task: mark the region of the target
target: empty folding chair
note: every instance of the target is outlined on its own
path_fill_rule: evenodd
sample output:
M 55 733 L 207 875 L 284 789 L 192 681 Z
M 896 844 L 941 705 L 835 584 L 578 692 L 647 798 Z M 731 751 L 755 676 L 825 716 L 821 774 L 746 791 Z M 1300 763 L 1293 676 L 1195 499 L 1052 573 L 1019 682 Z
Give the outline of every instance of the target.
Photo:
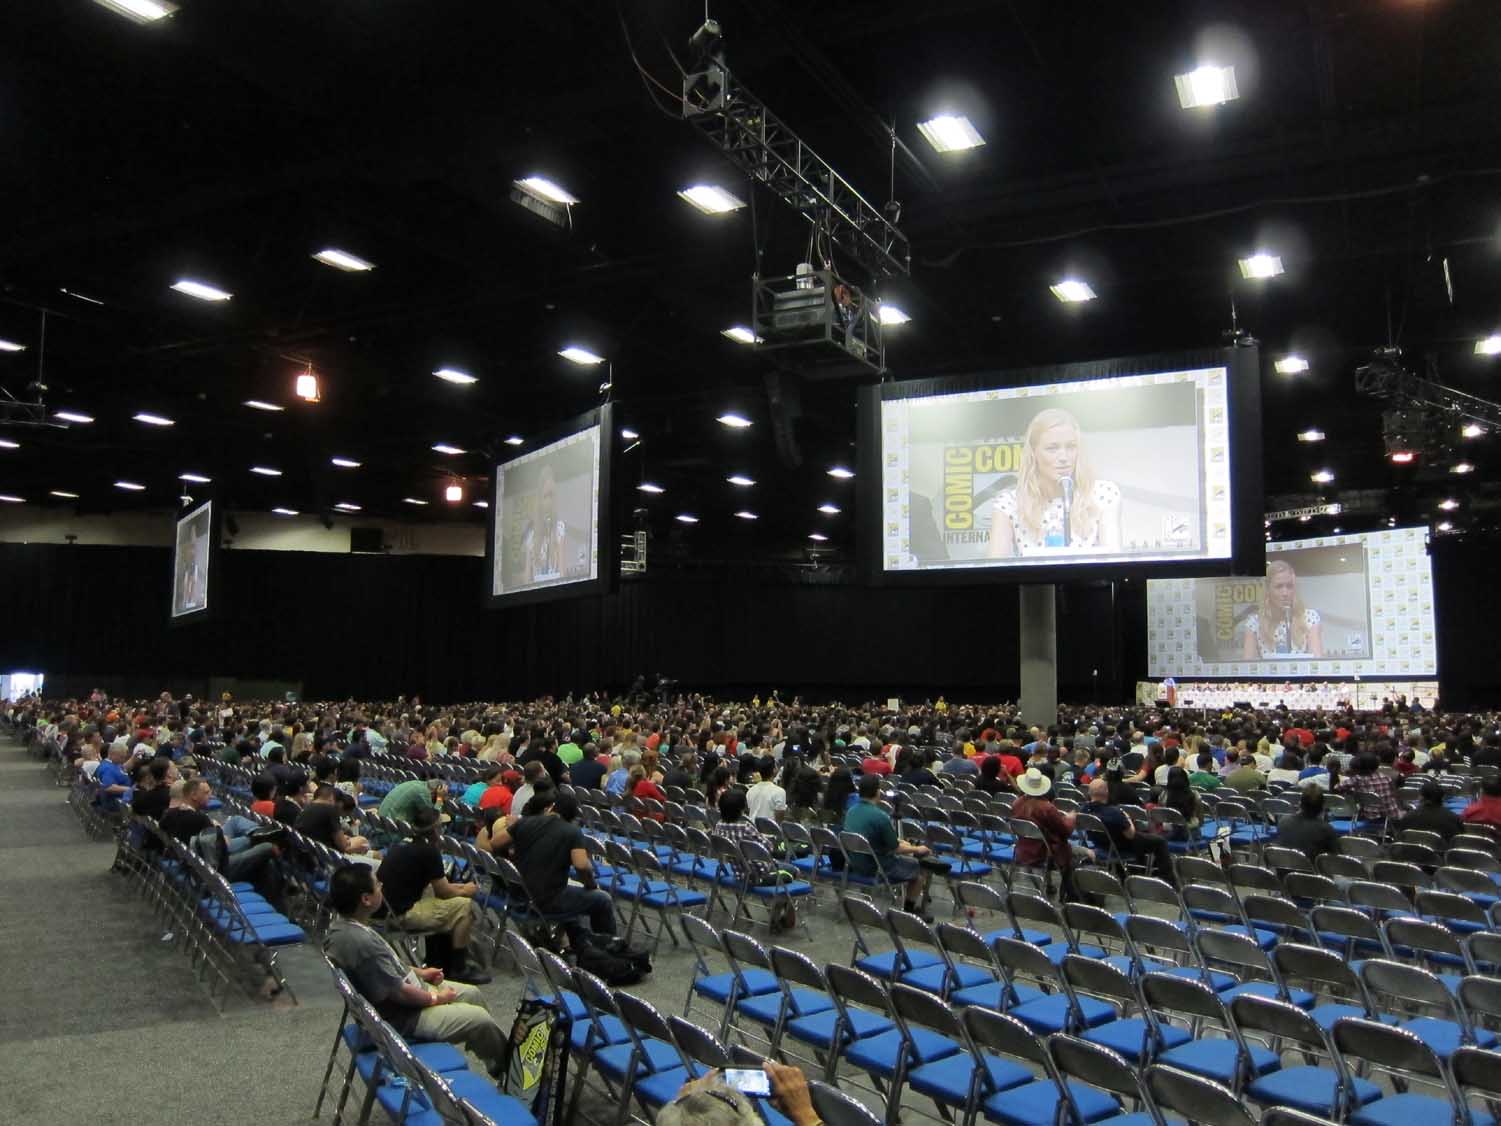
M 1241 1034 L 1224 1002 L 1217 993 L 1202 981 L 1166 973 L 1150 973 L 1140 977 L 1138 987 L 1147 1008 L 1157 1014 L 1171 1014 L 1188 1021 L 1192 1039 L 1157 1053 L 1156 1061 L 1211 1079 L 1239 1092 L 1246 1082 L 1280 1067 L 1280 1057 L 1270 1049 L 1249 1043 Z
M 984 936 L 971 929 L 948 923 L 938 925 L 939 944 L 951 959 L 969 959 L 963 964 L 985 970 L 987 980 L 953 991 L 947 1000 L 955 1006 L 977 1005 L 1005 1012 L 1016 1004 L 1044 996 L 1043 991 L 1008 980 L 992 946 Z
M 1464 978 L 1459 987 L 1459 999 L 1468 1018 L 1477 1029 L 1477 1039 L 1481 1032 L 1501 1028 L 1501 978 L 1473 975 Z
M 669 1021 L 648 1002 L 627 992 L 618 991 L 616 997 L 621 1019 L 630 1031 L 638 1051 L 638 1074 L 629 1085 L 636 1100 L 649 1115 L 654 1115 L 659 1108 L 674 1100 L 684 1083 L 703 1074 L 707 1069 L 685 1052 L 679 1044 Z M 665 1047 L 675 1052 L 675 1065 L 668 1066 L 674 1058 L 666 1054 Z M 639 1074 L 649 1062 L 651 1069 L 647 1074 Z
M 1163 972 L 1201 982 L 1217 991 L 1227 990 L 1239 984 L 1239 979 L 1235 974 L 1221 970 L 1212 970 L 1205 965 L 1195 945 L 1191 934 L 1185 925 L 1150 915 L 1133 914 L 1126 917 L 1125 928 L 1135 947 L 1144 956 L 1151 955 L 1168 963 L 1161 966 L 1149 965 L 1153 972 Z
M 1468 948 L 1455 933 L 1438 923 L 1414 918 L 1388 919 L 1383 925 L 1390 949 L 1400 957 L 1408 958 L 1430 969 L 1453 991 L 1457 991 L 1460 980 L 1466 974 L 1475 972 L 1476 968 L 1470 960 Z
M 1006 1012 L 1043 1036 L 1062 1031 L 1077 1032 L 1106 1022 L 1116 1017 L 1116 1009 L 1110 1004 L 1092 997 L 1076 997 L 1058 966 L 1047 954 L 1046 950 L 1012 939 L 998 938 L 990 945 L 1012 996 L 1020 996 L 1019 978 L 1031 981 L 1043 991 L 1041 995 L 1009 1005 Z
M 1491 1047 L 1497 1042 L 1496 1034 L 1486 1029 L 1474 1029 L 1454 990 L 1429 970 L 1384 959 L 1372 959 L 1361 963 L 1360 974 L 1368 990 L 1379 1004 L 1386 997 L 1398 1003 L 1386 1011 L 1404 1010 L 1425 1015 L 1402 1016 L 1398 1027 L 1415 1034 L 1442 1059 L 1447 1059 L 1461 1046 Z
M 1070 932 L 1082 940 L 1089 940 L 1091 945 L 1096 943 L 1107 952 L 1103 960 L 1130 976 L 1151 968 L 1166 968 L 1163 964 L 1154 961 L 1146 966 L 1125 928 L 1122 920 L 1128 916 L 1113 916 L 1102 908 L 1088 904 L 1071 902 L 1064 905 L 1063 916 Z
M 1366 912 L 1349 906 L 1317 905 L 1310 911 L 1310 919 L 1314 927 L 1317 940 L 1320 944 L 1342 955 L 1354 965 L 1358 965 L 1357 958 L 1373 956 L 1391 956 L 1384 932 L 1376 921 Z
M 1475 933 L 1467 936 L 1466 941 L 1472 960 L 1478 971 L 1485 974 L 1501 976 L 1501 933 L 1489 931 Z
M 1417 910 L 1423 918 L 1439 923 L 1459 935 L 1463 935 L 1487 930 L 1491 923 L 1485 911 L 1477 901 L 1464 894 L 1446 890 L 1422 889 L 1417 892 L 1415 899 Z
M 1286 1105 L 1316 1115 L 1342 1118 L 1347 1108 L 1375 1100 L 1382 1093 L 1374 1082 L 1351 1074 L 1331 1035 L 1300 1008 L 1276 999 L 1247 995 L 1232 1001 L 1231 1012 L 1236 1026 L 1249 1043 L 1254 1038 L 1264 1039 L 1279 1052 L 1299 1051 L 1305 1062 L 1278 1068 L 1254 1079 L 1245 1087 L 1245 1096 L 1264 1106 Z M 1315 1057 L 1322 1057 L 1327 1063 L 1310 1062 Z
M 1315 863 L 1317 873 L 1337 881 L 1363 881 L 1369 879 L 1369 863 L 1360 857 L 1336 853 L 1326 853 L 1318 856 Z
M 1271 894 L 1248 892 L 1241 896 L 1242 907 L 1247 921 L 1257 930 L 1270 930 L 1278 936 L 1278 941 L 1312 942 L 1316 940 L 1310 919 L 1295 902 L 1281 893 Z
M 1229 1002 L 1242 995 L 1273 997 L 1306 1009 L 1314 1003 L 1314 995 L 1306 990 L 1290 990 L 1282 980 L 1276 968 L 1265 951 L 1255 942 L 1244 935 L 1204 928 L 1195 934 L 1195 943 L 1205 965 L 1211 967 L 1218 965 L 1229 967 L 1242 978 L 1242 983 L 1222 992 L 1224 999 Z
M 1492 877 L 1482 870 L 1457 866 L 1445 865 L 1435 870 L 1435 885 L 1437 889 L 1464 895 L 1482 909 L 1489 909 L 1501 900 L 1501 890 Z
M 1309 985 L 1316 993 L 1329 998 L 1307 1010 L 1310 1016 L 1325 1030 L 1331 1029 L 1335 1021 L 1349 1016 L 1395 1023 L 1395 1018 L 1378 1012 L 1359 974 L 1347 959 L 1328 949 L 1295 943 L 1281 943 L 1273 950 L 1273 962 L 1285 981 Z
M 1416 915 L 1416 909 L 1410 889 L 1403 889 L 1394 885 L 1365 880 L 1357 880 L 1350 883 L 1346 889 L 1347 898 L 1351 906 L 1364 910 L 1374 918 L 1410 916 Z
M 896 984 L 890 991 L 893 1013 L 910 1041 L 919 1030 L 931 1033 L 955 1045 L 957 1052 L 939 1055 L 930 1047 L 927 1061 L 911 1068 L 906 1076 L 907 1088 L 931 1098 L 941 1113 L 954 1109 L 968 1110 L 994 1094 L 1033 1081 L 1032 1073 L 1017 1062 L 982 1052 L 974 1043 L 961 1016 L 931 993 Z
M 835 1007 L 832 999 L 825 993 L 792 985 L 776 977 L 770 954 L 752 936 L 726 929 L 721 935 L 725 951 L 735 972 L 743 977 L 751 969 L 773 975 L 777 988 L 774 992 L 746 997 L 736 1001 L 733 1012 L 736 1026 L 744 1035 L 747 1030 L 738 1018 L 744 1018 L 762 1027 L 765 1035 L 755 1034 L 768 1043 L 767 1054 L 776 1054 L 785 1020 L 827 1012 Z
M 1151 1061 L 1162 1051 L 1188 1042 L 1192 1037 L 1188 1030 L 1161 1023 L 1149 1007 L 1143 1004 L 1130 976 L 1108 962 L 1071 955 L 1061 965 L 1063 980 L 1081 1004 L 1086 999 L 1101 1000 L 1115 1009 L 1113 1017 L 1079 1032 L 1082 1039 L 1109 1049 L 1139 1067 Z
M 1007 907 L 1018 924 L 1024 921 L 1037 924 L 1060 936 L 1041 949 L 1057 965 L 1070 953 L 1094 957 L 1106 956 L 1104 948 L 1092 945 L 1081 945 L 1063 915 L 1053 903 L 1033 892 L 1013 891 L 1006 896 Z
M 1313 873 L 1314 867 L 1307 854 L 1298 849 L 1267 843 L 1264 847 L 1262 853 L 1263 862 L 1275 871 L 1283 875 L 1294 872 Z
M 1033 1065 L 1042 1074 L 1039 1078 L 998 1092 L 982 1100 L 979 1109 L 986 1119 L 1004 1126 L 1052 1126 L 1062 1120 L 1060 1104 L 1067 1106 L 1083 1123 L 1094 1123 L 1119 1112 L 1119 1104 L 1114 1096 L 1094 1086 L 1061 1077 L 1043 1039 L 1015 1017 L 979 1007 L 964 1009 L 963 1018 L 973 1044 L 980 1050 L 1004 1059 L 1013 1059 Z
M 1255 1121 L 1245 1106 L 1230 1090 L 1211 1080 L 1167 1066 L 1155 1065 L 1147 1070 L 1145 1078 L 1149 1091 L 1157 1106 L 1164 1112 L 1175 1111 L 1199 1126 L 1254 1126 Z
M 832 1079 L 836 1071 L 838 1058 L 849 1044 L 855 1040 L 892 1031 L 896 1026 L 890 1018 L 855 1007 L 843 1008 L 835 1002 L 833 1007 L 811 1014 L 794 1016 L 787 1019 L 782 1030 L 780 1046 L 784 1054 L 788 1054 L 788 1042 L 793 1041 L 811 1047 L 820 1073 Z M 773 947 L 770 952 L 774 973 L 784 989 L 801 988 L 815 994 L 828 995 L 833 1000 L 825 974 L 811 959 L 801 953 L 782 947 Z
M 1345 1120 L 1353 1126 L 1390 1126 L 1394 1124 L 1468 1122 L 1473 1126 L 1493 1121 L 1487 1116 L 1470 1113 L 1449 1069 L 1430 1044 L 1407 1029 L 1349 1017 L 1334 1026 L 1334 1044 L 1348 1059 L 1361 1061 L 1372 1069 L 1387 1073 L 1398 1086 L 1396 1092 L 1352 1109 Z M 1444 1094 L 1434 1095 L 1403 1089 L 1413 1080 L 1436 1085 Z
M 775 975 L 759 969 L 751 969 L 742 973 L 728 960 L 720 933 L 709 923 L 695 916 L 685 914 L 680 921 L 694 955 L 695 965 L 685 1001 L 684 1016 L 692 1015 L 695 996 L 718 1006 L 714 1015 L 718 1033 L 722 1038 L 730 1022 L 734 1006 L 740 999 L 777 992 L 779 988 Z M 722 960 L 727 968 L 721 971 L 714 964 Z
M 1271 1107 L 1264 1110 L 1260 1121 L 1262 1126 L 1338 1126 L 1340 1125 L 1328 1119 L 1309 1114 L 1287 1107 Z
M 1469 1047 L 1457 1049 L 1449 1061 L 1452 1076 L 1461 1095 L 1483 1101 L 1494 1118 L 1496 1109 L 1501 1107 L 1501 1051 Z
M 1329 904 L 1345 906 L 1347 901 L 1342 889 L 1332 878 L 1309 871 L 1305 872 L 1287 872 L 1282 876 L 1285 892 L 1297 902 L 1311 907 Z
M 955 962 L 943 947 L 932 925 L 915 915 L 904 911 L 890 910 L 886 915 L 889 931 L 908 964 L 913 964 L 917 956 L 927 954 L 929 950 L 936 952 L 940 962 L 903 973 L 898 980 L 904 984 L 947 998 L 952 990 L 987 984 L 993 980 L 992 975 L 979 967 Z M 920 943 L 928 949 L 917 948 Z
M 880 1126 L 881 1119 L 855 1098 L 823 1082 L 812 1080 L 808 1083 L 810 1098 L 815 1112 L 826 1126 Z
M 1035 928 L 1023 928 L 1007 906 L 1007 894 L 991 886 L 973 881 L 962 881 L 955 889 L 959 901 L 966 911 L 971 928 L 979 931 L 987 941 L 996 937 L 1012 937 L 1041 946 L 1053 942 L 1057 936 L 1051 932 Z
M 1096 1126 L 1165 1126 L 1164 1119 L 1144 1084 L 1141 1071 L 1117 1053 L 1099 1045 L 1063 1033 L 1049 1038 L 1047 1046 L 1069 1104 L 1069 1121 L 1083 1121 L 1083 1116 L 1072 1093 L 1076 1082 L 1126 1100 L 1137 1108 L 1134 1112 L 1114 1115 L 1097 1121 Z
M 619 1000 L 624 994 L 607 986 L 602 980 L 587 971 L 574 970 L 574 978 L 578 992 L 588 1007 L 594 1020 L 602 1023 L 604 1017 L 616 1017 L 627 1034 L 627 1041 L 595 1048 L 589 1059 L 590 1070 L 600 1078 L 610 1099 L 617 1104 L 615 1126 L 621 1126 L 628 1116 L 632 1098 L 639 1094 L 637 1084 L 660 1072 L 678 1072 L 678 1087 L 687 1076 L 682 1074 L 683 1062 L 676 1044 L 639 1031 L 625 1018 Z M 582 1075 L 576 1085 L 569 1120 L 574 1120 L 584 1085 Z
M 942 964 L 941 955 L 921 951 L 905 951 L 892 934 L 885 911 L 864 896 L 844 894 L 840 899 L 840 905 L 853 930 L 854 946 L 851 955 L 851 963 L 861 970 L 887 980 L 900 980 L 904 974 Z M 892 949 L 873 952 L 867 941 L 866 933 L 884 934 Z
M 1269 950 L 1277 941 L 1277 933 L 1272 929 L 1255 927 L 1247 920 L 1240 902 L 1234 894 L 1225 888 L 1201 884 L 1189 884 L 1182 887 L 1180 893 L 1185 906 L 1196 923 L 1223 932 L 1251 938 L 1262 950 Z

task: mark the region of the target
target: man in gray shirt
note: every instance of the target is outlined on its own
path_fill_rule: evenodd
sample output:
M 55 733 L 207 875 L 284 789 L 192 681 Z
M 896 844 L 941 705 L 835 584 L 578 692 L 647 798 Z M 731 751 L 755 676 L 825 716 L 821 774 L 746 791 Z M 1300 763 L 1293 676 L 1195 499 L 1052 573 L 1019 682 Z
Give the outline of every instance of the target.
M 498 1073 L 506 1036 L 486 1008 L 480 989 L 464 983 L 445 983 L 441 969 L 406 966 L 390 946 L 368 923 L 383 902 L 380 884 L 373 869 L 366 865 L 352 865 L 340 868 L 332 877 L 330 900 L 339 917 L 332 922 L 323 947 L 330 960 L 347 974 L 352 984 L 403 1037 L 417 1041 L 440 1041 L 462 1044 Z

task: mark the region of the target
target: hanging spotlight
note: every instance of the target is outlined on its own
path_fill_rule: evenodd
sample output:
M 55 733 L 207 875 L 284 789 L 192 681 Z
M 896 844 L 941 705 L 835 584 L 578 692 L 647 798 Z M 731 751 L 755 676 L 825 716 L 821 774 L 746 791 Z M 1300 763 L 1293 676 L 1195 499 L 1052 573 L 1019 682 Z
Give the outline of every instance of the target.
M 464 492 L 462 484 L 455 480 L 449 483 L 445 489 L 445 498 L 448 503 L 459 503 L 463 501 L 464 497 Z
M 296 377 L 295 394 L 306 402 L 317 402 L 321 399 L 319 384 L 317 377 L 309 366 L 305 371 Z

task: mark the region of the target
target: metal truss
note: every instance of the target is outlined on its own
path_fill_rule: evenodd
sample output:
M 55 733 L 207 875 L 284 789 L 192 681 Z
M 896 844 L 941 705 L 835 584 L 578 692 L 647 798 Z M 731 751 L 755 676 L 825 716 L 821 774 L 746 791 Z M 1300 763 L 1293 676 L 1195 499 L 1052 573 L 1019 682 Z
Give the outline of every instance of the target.
M 1372 397 L 1423 408 L 1455 418 L 1472 420 L 1493 428 L 1501 428 L 1501 405 L 1447 386 L 1432 379 L 1416 375 L 1403 368 L 1395 356 L 1383 353 L 1373 360 L 1358 367 L 1355 372 L 1355 390 Z M 1430 375 L 1434 365 L 1430 359 Z

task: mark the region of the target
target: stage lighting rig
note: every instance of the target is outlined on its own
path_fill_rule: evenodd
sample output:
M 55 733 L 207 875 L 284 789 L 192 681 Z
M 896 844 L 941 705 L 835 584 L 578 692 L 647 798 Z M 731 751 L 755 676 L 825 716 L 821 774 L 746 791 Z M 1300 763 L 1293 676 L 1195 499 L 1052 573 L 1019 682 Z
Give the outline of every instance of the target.
M 1382 348 L 1354 371 L 1356 392 L 1394 403 L 1394 409 L 1386 414 L 1399 413 L 1406 417 L 1396 421 L 1396 429 L 1409 437 L 1431 430 L 1433 440 L 1451 440 L 1463 422 L 1472 422 L 1493 428 L 1501 424 L 1501 405 L 1444 385 L 1436 379 L 1437 361 L 1431 355 L 1427 362 L 1428 376 L 1418 376 L 1402 366 L 1400 350 L 1393 348 Z M 1387 431 L 1384 419 L 1384 437 Z

